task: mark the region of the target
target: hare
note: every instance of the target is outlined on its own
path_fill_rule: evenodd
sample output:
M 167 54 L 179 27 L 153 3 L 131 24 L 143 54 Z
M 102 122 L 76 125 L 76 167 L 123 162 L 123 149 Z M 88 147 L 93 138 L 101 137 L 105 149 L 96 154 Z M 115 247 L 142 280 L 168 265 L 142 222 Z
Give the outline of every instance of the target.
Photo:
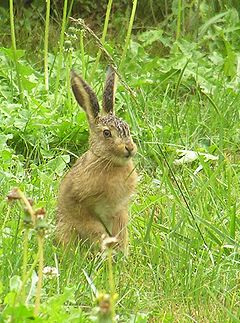
M 78 103 L 84 110 L 87 116 L 90 131 L 89 142 L 89 150 L 80 157 L 61 182 L 59 191 L 57 217 L 57 237 L 60 242 L 67 244 L 73 240 L 87 241 L 91 244 L 99 243 L 103 235 L 117 238 L 119 248 L 125 252 L 128 247 L 128 233 L 127 229 L 128 219 L 128 205 L 131 194 L 134 192 L 137 180 L 137 174 L 132 159 L 136 152 L 137 148 L 131 137 L 128 124 L 114 115 L 114 106 L 116 86 L 116 75 L 112 67 L 108 67 L 105 85 L 103 93 L 102 110 L 101 115 L 98 101 L 96 95 L 89 85 L 79 76 L 73 71 L 71 74 L 71 84 L 73 92 Z

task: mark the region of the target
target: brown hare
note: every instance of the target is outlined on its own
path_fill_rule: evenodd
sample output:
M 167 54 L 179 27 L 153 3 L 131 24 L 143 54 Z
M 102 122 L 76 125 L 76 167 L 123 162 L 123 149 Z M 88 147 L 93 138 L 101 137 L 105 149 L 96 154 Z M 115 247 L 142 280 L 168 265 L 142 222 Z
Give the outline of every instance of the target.
M 136 187 L 137 176 L 132 159 L 136 152 L 136 146 L 131 137 L 129 127 L 124 121 L 114 115 L 114 107 L 116 84 L 116 75 L 113 69 L 109 67 L 107 73 L 103 94 L 102 111 L 101 115 L 98 101 L 94 92 L 88 84 L 79 76 L 74 72 L 71 73 L 71 84 L 73 92 L 78 103 L 86 113 L 90 129 L 89 150 L 80 157 L 61 182 L 59 191 L 57 217 L 57 237 L 59 241 L 65 244 L 73 240 L 87 241 L 91 244 L 96 242 L 99 243 L 103 235 L 117 238 L 120 249 L 126 252 L 128 244 L 128 234 L 127 230 L 128 218 L 128 205 L 130 197 Z

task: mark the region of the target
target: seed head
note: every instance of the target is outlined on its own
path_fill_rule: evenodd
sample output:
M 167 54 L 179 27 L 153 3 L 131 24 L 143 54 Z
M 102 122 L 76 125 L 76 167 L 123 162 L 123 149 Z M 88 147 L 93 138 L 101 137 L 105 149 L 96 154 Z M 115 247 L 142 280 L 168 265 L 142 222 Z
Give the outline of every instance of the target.
M 19 200 L 21 198 L 19 194 L 18 188 L 14 188 L 8 193 L 7 198 L 8 202 L 13 202 L 11 201 Z

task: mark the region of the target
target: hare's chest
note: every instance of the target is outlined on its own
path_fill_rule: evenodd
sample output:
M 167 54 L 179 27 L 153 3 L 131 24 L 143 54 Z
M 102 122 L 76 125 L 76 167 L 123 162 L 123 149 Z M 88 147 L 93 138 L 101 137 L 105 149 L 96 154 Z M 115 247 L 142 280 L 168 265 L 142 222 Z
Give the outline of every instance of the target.
M 96 198 L 94 202 L 94 207 L 93 209 L 95 214 L 105 221 L 115 217 L 121 209 L 126 209 L 131 195 L 135 189 L 137 177 L 136 173 L 134 171 L 131 173 L 128 168 L 127 170 L 118 173 L 113 172 L 110 174 L 106 174 L 98 178 L 95 183 L 99 190 L 99 194 Z
M 128 203 L 130 197 L 131 191 L 126 183 L 122 183 L 121 180 L 117 182 L 118 181 L 111 181 L 107 181 L 102 183 L 101 195 L 99 197 L 95 202 L 94 209 L 95 213 L 103 219 L 107 220 L 115 216 L 121 209 L 126 207 Z
M 116 174 L 116 175 L 111 177 L 111 178 L 106 179 L 102 178 L 102 195 L 105 200 L 110 206 L 111 207 L 116 206 L 120 204 L 126 204 L 129 199 L 135 188 L 136 181 L 135 180 L 135 176 L 126 176 L 126 174 Z
M 95 205 L 94 209 L 97 214 L 106 217 L 109 215 L 112 216 L 120 209 L 125 205 L 128 203 L 129 198 L 130 194 L 129 193 L 126 189 L 127 188 L 122 186 L 122 188 L 119 184 L 117 185 L 112 185 L 108 182 L 109 183 L 103 183 L 102 186 L 102 190 L 101 194 L 97 200 L 95 201 Z
M 117 200 L 106 195 L 102 195 L 102 197 L 100 201 L 96 201 L 95 205 L 94 206 L 94 212 L 97 217 L 100 218 L 102 223 L 104 223 L 105 227 L 107 228 L 109 232 L 112 232 L 112 227 L 114 219 L 114 218 L 118 217 L 120 211 L 124 208 L 125 208 L 128 203 L 128 197 L 124 196 L 123 195 L 122 199 L 117 199 Z

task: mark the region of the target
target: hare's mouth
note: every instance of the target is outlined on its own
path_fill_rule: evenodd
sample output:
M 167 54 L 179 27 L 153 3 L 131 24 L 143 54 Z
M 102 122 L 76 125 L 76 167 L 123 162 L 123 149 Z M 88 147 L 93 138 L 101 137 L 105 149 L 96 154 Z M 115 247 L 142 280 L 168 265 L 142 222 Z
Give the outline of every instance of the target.
M 136 151 L 134 150 L 135 151 L 125 152 L 124 158 L 122 158 L 126 161 L 130 160 L 132 158 L 136 155 Z
M 128 159 L 129 159 L 135 155 L 135 152 L 131 151 L 127 151 L 125 154 L 125 158 Z
M 125 149 L 124 154 L 125 152 L 125 158 L 128 158 L 126 159 L 133 157 L 135 155 L 136 151 L 135 147 L 133 146 L 135 145 L 130 144 L 132 145 L 127 145 L 126 144 Z
M 111 152 L 112 160 L 118 164 L 124 165 L 127 162 L 136 154 L 136 149 L 134 146 L 133 149 L 128 149 L 125 147 L 120 147 L 123 148 L 118 150 L 114 150 Z

